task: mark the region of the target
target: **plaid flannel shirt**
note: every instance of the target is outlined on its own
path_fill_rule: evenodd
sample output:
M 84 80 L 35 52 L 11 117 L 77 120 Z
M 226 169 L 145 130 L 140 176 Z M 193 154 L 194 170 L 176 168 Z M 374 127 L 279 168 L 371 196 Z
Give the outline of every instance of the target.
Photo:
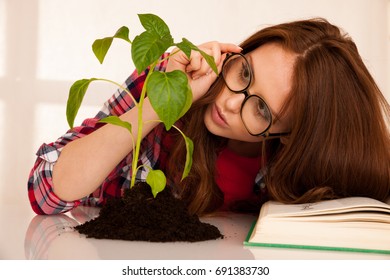
M 118 116 L 121 115 L 135 106 L 132 98 L 124 91 L 118 90 L 104 105 L 103 107 L 94 118 L 84 120 L 81 126 L 73 128 L 54 142 L 49 144 L 42 144 L 37 153 L 37 158 L 29 176 L 28 185 L 28 195 L 33 210 L 38 214 L 55 214 L 68 211 L 81 204 L 83 205 L 100 206 L 110 197 L 120 197 L 124 189 L 130 187 L 131 173 L 132 153 L 126 156 L 110 173 L 98 189 L 88 196 L 82 199 L 74 201 L 66 201 L 62 200 L 53 192 L 52 175 L 53 168 L 64 146 L 75 139 L 81 138 L 91 133 L 105 124 L 98 122 L 103 118 L 112 115 Z M 165 161 L 164 151 L 162 138 L 168 139 L 167 133 L 162 124 L 160 124 L 143 139 L 141 146 L 140 159 L 140 163 L 154 168 L 159 168 L 159 160 Z M 124 85 L 137 101 L 139 99 L 148 71 L 146 70 L 139 74 L 135 71 L 126 81 Z M 136 175 L 136 180 L 145 180 L 147 173 L 147 169 L 140 168 Z M 165 60 L 156 66 L 155 71 L 165 71 L 167 61 Z M 164 54 L 163 59 L 168 55 Z

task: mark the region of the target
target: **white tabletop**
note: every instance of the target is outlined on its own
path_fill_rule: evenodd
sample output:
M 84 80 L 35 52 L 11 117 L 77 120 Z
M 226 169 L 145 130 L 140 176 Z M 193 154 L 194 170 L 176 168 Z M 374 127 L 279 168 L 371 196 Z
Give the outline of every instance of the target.
M 102 240 L 91 238 L 87 238 L 73 229 L 75 225 L 82 223 L 94 217 L 98 214 L 99 209 L 91 207 L 79 207 L 68 213 L 59 215 L 47 216 L 35 215 L 28 206 L 2 204 L 0 208 L 0 221 L 1 225 L 0 236 L 1 243 L 0 252 L 0 259 L 89 259 L 93 260 L 98 259 L 108 260 L 113 259 L 165 259 L 169 260 L 178 259 L 238 260 L 261 259 L 275 260 L 282 259 L 363 259 L 390 259 L 389 255 L 308 250 L 252 247 L 244 247 L 243 242 L 252 223 L 256 217 L 252 215 L 231 213 L 220 213 L 210 217 L 201 218 L 202 221 L 216 225 L 224 236 L 223 239 L 191 243 L 185 242 L 175 242 L 161 243 L 112 240 Z

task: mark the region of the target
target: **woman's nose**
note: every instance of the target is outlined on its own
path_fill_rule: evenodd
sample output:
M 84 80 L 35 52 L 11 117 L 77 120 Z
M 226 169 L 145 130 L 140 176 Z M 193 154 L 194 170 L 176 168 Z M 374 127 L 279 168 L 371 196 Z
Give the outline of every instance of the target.
M 240 112 L 242 104 L 245 98 L 245 95 L 242 93 L 229 93 L 229 95 L 227 99 L 226 100 L 226 109 L 230 110 L 231 112 L 238 113 Z

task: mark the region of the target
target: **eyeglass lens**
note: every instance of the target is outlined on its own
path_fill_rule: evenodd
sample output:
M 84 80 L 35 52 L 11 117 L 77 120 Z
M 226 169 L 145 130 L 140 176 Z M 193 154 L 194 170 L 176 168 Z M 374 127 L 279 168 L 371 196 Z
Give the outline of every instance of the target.
M 229 89 L 235 92 L 241 92 L 249 86 L 251 82 L 251 71 L 250 67 L 248 63 L 243 56 L 238 54 L 234 54 L 227 59 L 224 64 L 224 68 L 223 69 L 222 74 L 225 80 L 225 82 Z
M 248 132 L 253 135 L 259 135 L 265 132 L 270 127 L 272 120 L 272 115 L 267 105 L 263 99 L 257 95 L 249 95 L 247 90 L 252 80 L 252 73 L 250 65 L 244 57 L 240 54 L 234 54 L 227 58 L 223 66 L 222 73 L 225 83 L 230 90 L 236 93 L 244 93 L 246 96 L 241 106 L 241 118 Z

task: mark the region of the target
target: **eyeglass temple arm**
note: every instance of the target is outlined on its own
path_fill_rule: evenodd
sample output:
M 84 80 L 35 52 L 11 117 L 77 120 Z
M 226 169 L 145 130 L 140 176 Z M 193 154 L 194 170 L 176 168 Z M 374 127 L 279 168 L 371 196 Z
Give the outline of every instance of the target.
M 266 132 L 263 134 L 259 136 L 262 136 L 267 138 L 270 137 L 275 137 L 275 138 L 289 135 L 291 134 L 290 132 L 276 133 L 270 133 Z

